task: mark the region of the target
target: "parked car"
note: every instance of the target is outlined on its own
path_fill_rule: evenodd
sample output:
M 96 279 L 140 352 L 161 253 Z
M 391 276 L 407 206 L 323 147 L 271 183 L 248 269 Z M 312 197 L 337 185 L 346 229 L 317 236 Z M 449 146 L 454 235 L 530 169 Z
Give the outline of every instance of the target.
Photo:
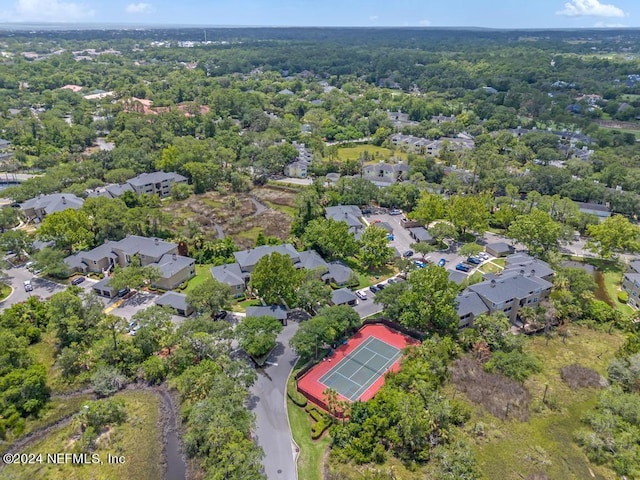
M 415 260 L 414 259 L 413 264 L 419 268 L 426 268 L 426 263 L 419 260 Z
M 378 292 L 379 290 L 379 288 L 377 286 L 373 285 L 372 284 L 369 288 L 370 291 L 374 294 Z
M 469 272 L 471 269 L 470 267 L 461 263 L 460 263 L 456 265 L 455 269 L 459 271 L 465 272 Z
M 380 283 L 375 286 L 380 290 L 382 290 L 387 286 L 382 283 Z
M 84 282 L 86 277 L 80 276 L 71 281 L 71 284 L 74 285 L 78 285 Z
M 438 266 L 443 267 L 444 267 L 446 263 L 446 259 L 442 258 L 441 258 L 438 263 Z
M 361 300 L 367 300 L 368 297 L 367 296 L 366 292 L 362 291 L 356 291 L 355 293 L 357 297 Z
M 390 234 L 387 234 L 387 240 L 392 241 L 394 240 L 394 235 L 392 233 L 388 233 Z
M 483 260 L 487 260 L 489 259 L 489 255 L 486 253 L 484 252 L 482 252 L 475 256 Z
M 117 297 L 122 297 L 129 293 L 130 291 L 130 289 L 128 288 L 123 288 L 117 292 Z
M 415 253 L 411 250 L 406 250 L 402 255 L 403 257 L 408 258 L 412 257 L 414 254 Z
M 24 280 L 24 287 L 26 292 L 30 292 L 33 291 L 33 287 L 30 280 L 26 280 L 25 282 Z
M 389 215 L 401 215 L 402 213 L 402 211 L 398 209 L 392 209 L 389 213 Z
M 25 264 L 25 268 L 27 268 L 28 270 L 32 270 L 31 269 L 35 263 L 34 261 L 30 261 Z M 14 253 L 12 252 L 7 252 L 10 253 Z
M 399 281 L 394 278 L 391 278 L 387 280 L 387 283 L 390 284 L 394 284 L 398 282 Z
M 228 312 L 224 310 L 221 310 L 214 315 L 214 320 L 218 320 L 226 318 Z
M 467 258 L 467 262 L 475 265 L 479 265 L 483 262 L 480 259 L 472 256 L 471 256 Z

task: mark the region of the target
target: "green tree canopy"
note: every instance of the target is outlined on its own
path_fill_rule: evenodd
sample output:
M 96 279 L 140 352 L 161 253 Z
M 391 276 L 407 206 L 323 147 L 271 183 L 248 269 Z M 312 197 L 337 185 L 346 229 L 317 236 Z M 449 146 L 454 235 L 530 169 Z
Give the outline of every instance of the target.
M 300 287 L 304 274 L 303 272 L 295 268 L 293 262 L 289 256 L 275 252 L 267 256 L 262 257 L 256 265 L 251 275 L 250 287 L 260 295 L 266 303 L 272 305 L 285 303 L 288 305 L 294 305 L 296 300 L 296 291 Z
M 275 347 L 277 334 L 281 332 L 283 327 L 279 320 L 269 316 L 264 316 L 260 317 L 245 317 L 242 321 L 235 329 L 235 333 L 238 339 L 240 345 L 251 357 L 258 358 L 264 356 Z
M 621 215 L 613 215 L 601 223 L 588 226 L 587 231 L 590 238 L 587 244 L 587 248 L 597 254 L 604 258 L 611 258 L 615 253 L 622 252 L 635 252 L 640 250 L 640 228 L 630 223 L 629 220 Z
M 212 278 L 207 278 L 202 284 L 198 285 L 187 294 L 186 300 L 187 304 L 194 308 L 199 313 L 208 314 L 212 317 L 218 312 L 229 308 L 231 301 L 231 291 L 228 285 L 222 283 Z

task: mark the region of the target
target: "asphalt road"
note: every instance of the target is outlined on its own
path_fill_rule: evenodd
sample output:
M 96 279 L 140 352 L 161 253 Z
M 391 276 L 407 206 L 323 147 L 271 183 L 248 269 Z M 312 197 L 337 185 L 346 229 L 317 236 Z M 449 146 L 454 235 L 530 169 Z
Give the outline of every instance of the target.
M 249 406 L 256 416 L 256 428 L 255 437 L 257 442 L 262 448 L 265 454 L 263 462 L 268 480 L 297 480 L 297 471 L 294 458 L 295 450 L 286 411 L 286 387 L 287 379 L 297 359 L 297 355 L 289 346 L 289 341 L 297 329 L 299 324 L 291 320 L 279 336 L 276 347 L 268 360 L 268 364 L 263 368 L 258 370 L 258 379 L 252 387 L 249 402 Z

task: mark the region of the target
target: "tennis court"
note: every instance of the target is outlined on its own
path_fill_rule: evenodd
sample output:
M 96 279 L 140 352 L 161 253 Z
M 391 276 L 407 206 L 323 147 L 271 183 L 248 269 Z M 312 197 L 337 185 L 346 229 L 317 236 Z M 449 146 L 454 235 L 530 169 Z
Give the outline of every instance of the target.
M 351 401 L 357 400 L 394 364 L 401 354 L 401 350 L 374 337 L 370 337 L 361 344 L 319 379 L 320 383 L 335 390 L 342 396 Z

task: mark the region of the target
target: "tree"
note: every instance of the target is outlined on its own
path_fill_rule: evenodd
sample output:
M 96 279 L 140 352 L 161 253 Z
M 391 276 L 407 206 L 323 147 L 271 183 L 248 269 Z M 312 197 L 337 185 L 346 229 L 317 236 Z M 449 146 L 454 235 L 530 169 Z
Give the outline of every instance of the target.
M 279 320 L 269 316 L 264 316 L 260 317 L 245 317 L 235 330 L 240 346 L 251 356 L 255 358 L 262 357 L 271 351 L 276 345 L 276 338 L 283 328 L 282 324 Z
M 441 221 L 433 224 L 429 227 L 429 231 L 433 237 L 435 239 L 439 242 L 442 242 L 446 238 L 454 238 L 457 232 L 454 226 L 450 223 L 446 221 Z
M 553 220 L 549 214 L 540 210 L 533 208 L 530 213 L 518 216 L 514 222 L 509 226 L 507 235 L 511 238 L 525 245 L 532 255 L 544 258 L 548 256 L 549 252 L 557 251 L 559 243 L 563 236 L 563 229 L 561 225 Z
M 160 277 L 160 272 L 156 267 L 148 266 L 141 266 L 141 262 L 138 255 L 134 255 L 129 266 L 125 267 L 116 266 L 110 278 L 109 283 L 111 287 L 117 291 L 127 288 L 138 288 L 144 285 L 154 284 Z
M 325 344 L 330 344 L 336 341 L 343 336 L 345 331 L 360 325 L 361 321 L 358 315 L 351 307 L 343 306 L 324 307 L 316 316 L 301 324 L 299 328 L 291 339 L 290 344 L 302 358 L 308 359 L 314 357 L 320 348 L 321 350 Z
M 294 305 L 296 298 L 296 292 L 302 281 L 304 273 L 294 267 L 293 262 L 289 256 L 275 252 L 267 256 L 262 257 L 256 265 L 251 275 L 250 287 L 258 293 L 266 303 L 271 305 L 278 304 Z
M 209 278 L 201 284 L 195 287 L 192 291 L 187 294 L 186 300 L 187 304 L 194 308 L 198 313 L 209 314 L 211 318 L 218 312 L 222 310 L 228 309 L 232 298 L 229 286 L 218 281 L 212 278 Z
M 393 257 L 393 249 L 388 246 L 387 234 L 386 230 L 374 224 L 370 224 L 363 232 L 359 241 L 360 247 L 358 254 L 358 259 L 365 268 L 370 269 L 383 266 Z
M 591 251 L 596 253 L 604 258 L 611 258 L 616 252 L 635 252 L 640 250 L 640 228 L 630 223 L 629 220 L 621 215 L 613 215 L 601 223 L 587 227 L 588 235 L 591 237 L 586 246 Z
M 6 230 L 18 225 L 18 216 L 17 209 L 9 207 L 0 208 L 0 233 L 4 233 Z
M 414 210 L 409 215 L 410 218 L 416 220 L 422 224 L 427 225 L 433 221 L 445 218 L 446 214 L 446 203 L 441 196 L 423 191 Z
M 464 235 L 469 229 L 481 234 L 488 228 L 489 220 L 489 210 L 487 207 L 487 202 L 484 196 L 474 195 L 461 196 L 459 195 L 453 195 L 446 204 L 448 218 L 453 224 L 461 235 Z
M 19 259 L 24 257 L 25 252 L 30 249 L 31 241 L 29 236 L 24 230 L 10 230 L 0 234 L 0 250 L 6 253 L 11 251 L 14 252 Z
M 455 301 L 459 288 L 455 283 L 449 281 L 447 270 L 434 265 L 430 265 L 425 268 L 412 271 L 409 275 L 401 290 L 395 296 L 376 296 L 375 301 L 383 304 L 386 312 L 393 312 L 398 321 L 408 327 L 417 329 L 424 332 L 435 332 L 445 335 L 453 335 L 457 333 L 459 320 L 455 307 Z
M 421 254 L 421 258 L 424 263 L 426 260 L 426 255 L 435 251 L 437 249 L 434 245 L 424 242 L 410 243 L 410 247 L 417 253 Z
M 485 249 L 480 245 L 479 244 L 472 242 L 474 243 L 467 243 L 462 246 L 459 250 L 459 254 L 466 257 L 470 256 L 474 256 L 483 251 Z
M 474 319 L 473 325 L 481 339 L 487 344 L 491 351 L 504 350 L 507 343 L 507 336 L 510 335 L 509 330 L 511 326 L 507 317 L 501 312 L 497 312 L 493 314 L 484 314 Z
M 41 270 L 45 274 L 54 277 L 61 278 L 65 278 L 69 276 L 69 269 L 67 265 L 64 261 L 65 253 L 54 248 L 48 247 L 43 248 L 32 256 L 34 263 L 35 261 L 34 268 Z
M 81 210 L 68 209 L 66 210 L 52 213 L 44 218 L 37 232 L 38 239 L 45 241 L 54 241 L 57 247 L 71 253 L 75 250 L 82 250 L 87 249 L 93 246 L 95 237 L 93 232 L 90 229 L 91 222 L 87 214 Z
M 338 221 L 331 219 L 318 218 L 309 222 L 304 232 L 303 241 L 308 248 L 315 249 L 322 257 L 330 260 L 339 259 L 344 259 L 355 254 L 358 250 L 358 246 L 354 236 L 349 230 L 349 226 L 346 222 Z
M 331 299 L 331 288 L 320 279 L 316 277 L 314 272 L 305 272 L 306 277 L 296 292 L 296 305 L 311 314 L 315 313 L 317 308 L 328 304 Z
M 315 188 L 313 189 L 308 189 L 297 195 L 296 202 L 296 214 L 292 223 L 291 230 L 292 234 L 300 236 L 304 233 L 309 223 L 313 220 L 322 217 L 324 209 L 323 209 L 320 196 Z
M 183 183 L 177 183 L 173 185 L 171 191 L 171 195 L 174 200 L 179 201 L 184 200 L 190 197 L 194 192 L 193 186 Z
M 90 220 L 90 230 L 95 236 L 95 244 L 101 244 L 107 240 L 117 240 L 122 239 L 125 235 L 124 229 L 125 221 L 125 215 L 122 214 L 128 210 L 124 201 L 119 198 L 94 197 L 86 199 L 82 207 L 82 212 L 86 214 Z
M 175 327 L 172 318 L 172 311 L 165 307 L 155 305 L 135 313 L 131 319 L 139 324 L 136 334 L 133 338 L 133 342 L 142 352 L 145 356 L 149 356 L 165 348 L 170 348 L 172 344 Z

